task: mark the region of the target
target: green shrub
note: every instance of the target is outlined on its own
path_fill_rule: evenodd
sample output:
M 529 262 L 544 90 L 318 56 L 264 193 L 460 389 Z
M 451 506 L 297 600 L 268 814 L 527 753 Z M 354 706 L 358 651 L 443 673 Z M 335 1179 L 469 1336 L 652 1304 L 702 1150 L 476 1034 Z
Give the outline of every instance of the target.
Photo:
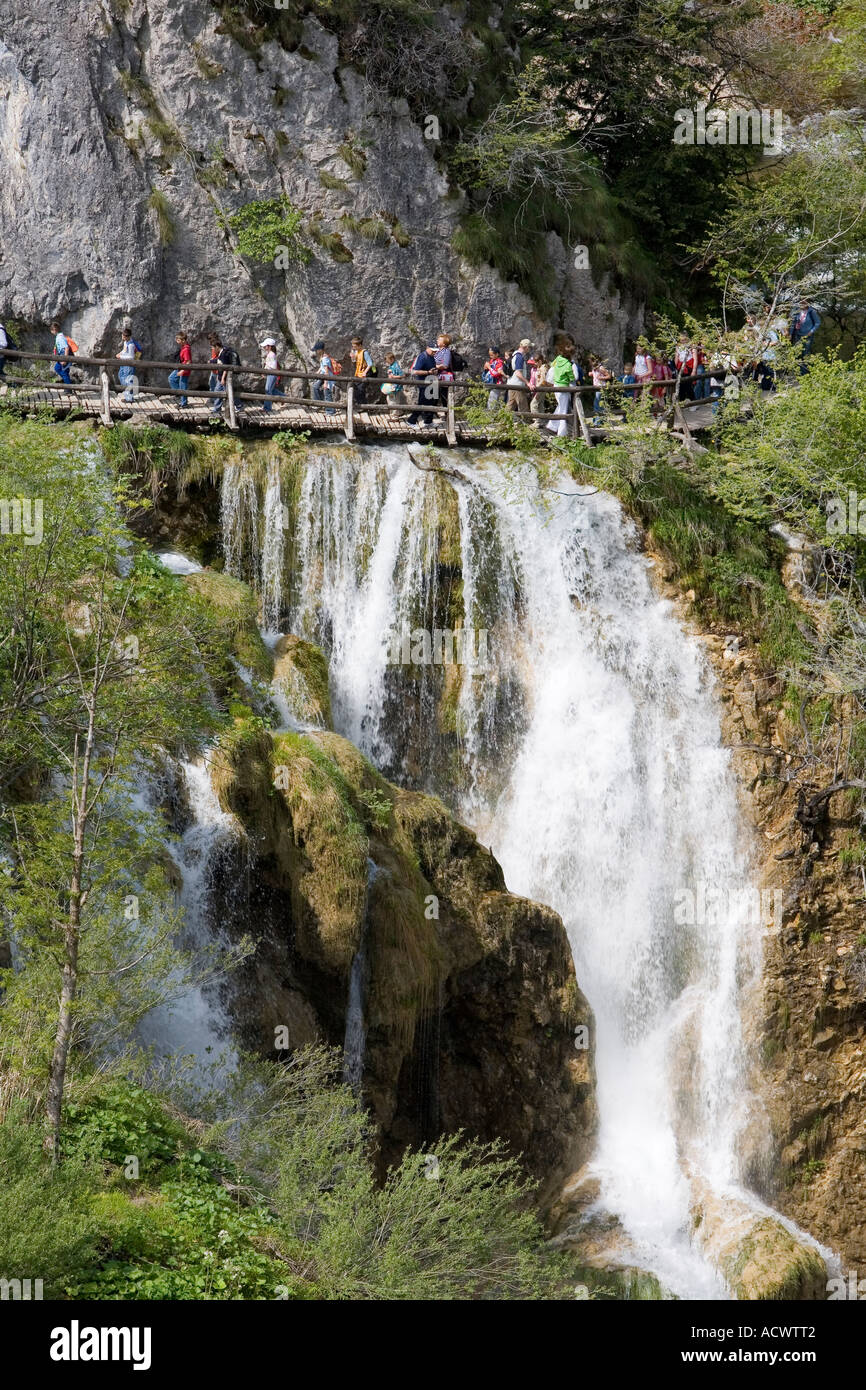
M 168 1115 L 162 1102 L 150 1092 L 128 1083 L 119 1081 L 82 1106 L 70 1102 L 67 1107 L 65 1151 L 82 1159 L 93 1159 L 121 1166 L 132 1156 L 137 1158 L 140 1175 L 149 1176 L 168 1163 L 173 1162 L 181 1146 L 187 1142 L 184 1127 Z
M 44 1298 L 59 1298 L 68 1279 L 95 1256 L 97 1225 L 89 1204 L 93 1182 L 81 1162 L 74 1159 L 54 1168 L 42 1149 L 42 1132 L 36 1124 L 27 1124 L 24 1114 L 13 1109 L 0 1125 L 0 1278 L 42 1279 Z
M 259 263 L 274 264 L 280 254 L 289 263 L 304 264 L 308 262 L 311 254 L 302 234 L 304 214 L 285 195 L 276 199 L 253 201 L 245 205 L 228 219 L 229 225 L 236 235 L 239 254 Z

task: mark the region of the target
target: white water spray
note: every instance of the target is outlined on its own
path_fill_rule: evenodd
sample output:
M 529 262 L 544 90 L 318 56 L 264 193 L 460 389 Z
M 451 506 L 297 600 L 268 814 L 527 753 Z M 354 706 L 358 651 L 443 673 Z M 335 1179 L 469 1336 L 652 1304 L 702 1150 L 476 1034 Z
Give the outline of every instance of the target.
M 213 908 L 214 875 L 219 856 L 236 841 L 238 827 L 232 816 L 222 811 L 212 786 L 207 763 L 202 759 L 183 763 L 180 768 L 192 821 L 178 843 L 166 842 L 181 876 L 180 903 L 184 910 L 184 926 L 181 943 L 194 959 L 211 958 L 214 943 L 221 939 Z M 152 1046 L 156 1059 L 193 1058 L 193 1081 L 204 1089 L 226 1077 L 238 1063 L 230 1038 L 230 1022 L 214 983 L 196 984 L 151 1011 L 138 1027 L 143 1044 Z

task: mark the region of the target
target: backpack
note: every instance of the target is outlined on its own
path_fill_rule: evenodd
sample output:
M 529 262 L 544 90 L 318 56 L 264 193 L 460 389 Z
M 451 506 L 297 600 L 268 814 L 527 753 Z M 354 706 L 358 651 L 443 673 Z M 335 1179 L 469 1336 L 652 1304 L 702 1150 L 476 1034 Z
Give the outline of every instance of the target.
M 76 355 L 79 349 L 77 342 L 67 335 L 65 335 L 69 355 Z
M 378 365 L 374 362 L 369 368 L 366 374 L 367 377 L 373 378 L 378 377 L 379 373 Z
M 468 367 L 467 360 L 458 352 L 452 349 L 451 356 L 453 371 L 457 373 L 466 371 Z
M 343 364 L 340 362 L 332 358 L 331 361 L 331 369 L 332 375 L 338 375 L 342 373 L 343 369 Z
M 237 351 L 233 348 L 230 347 L 226 349 L 227 355 L 227 359 L 224 365 L 239 366 L 241 365 L 241 360 Z

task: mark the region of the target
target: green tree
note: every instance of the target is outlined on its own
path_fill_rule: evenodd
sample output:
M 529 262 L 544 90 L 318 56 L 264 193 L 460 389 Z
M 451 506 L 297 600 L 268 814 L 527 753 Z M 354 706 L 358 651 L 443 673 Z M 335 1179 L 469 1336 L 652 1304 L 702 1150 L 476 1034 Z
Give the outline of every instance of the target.
M 6 909 L 28 968 L 7 988 L 5 1007 L 48 1008 L 48 978 L 56 970 L 45 1108 L 49 1146 L 58 1151 L 64 1091 L 73 1036 L 89 1015 L 80 996 L 83 968 L 90 980 L 90 1021 L 98 999 L 105 1006 L 108 980 L 115 1005 L 126 1000 L 134 1012 L 153 995 L 153 983 L 178 964 L 168 945 L 174 920 L 151 870 L 155 856 L 130 810 L 129 797 L 152 759 L 164 750 L 195 746 L 216 721 L 206 664 L 195 636 L 204 618 L 178 581 L 138 560 L 119 509 L 131 501 L 124 483 L 113 485 L 91 448 L 64 448 L 50 430 L 0 422 L 0 496 L 27 499 L 42 517 L 40 538 L 11 533 L 0 540 L 0 607 L 8 622 L 0 642 L 0 752 L 5 769 L 3 822 L 12 865 L 12 890 Z M 154 910 L 143 929 L 123 911 L 124 897 L 151 890 Z M 135 1003 L 132 981 L 147 960 L 149 986 Z

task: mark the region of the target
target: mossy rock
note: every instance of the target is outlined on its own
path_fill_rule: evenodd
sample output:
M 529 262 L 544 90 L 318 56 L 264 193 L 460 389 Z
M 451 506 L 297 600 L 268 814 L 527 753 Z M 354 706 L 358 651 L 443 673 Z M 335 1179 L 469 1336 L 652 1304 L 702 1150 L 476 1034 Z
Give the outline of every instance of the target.
M 827 1273 L 824 1261 L 816 1250 L 797 1240 L 779 1221 L 767 1216 L 756 1224 L 722 1266 L 722 1271 L 736 1299 L 750 1301 L 817 1300 L 826 1298 Z
M 328 729 L 333 728 L 329 693 L 327 660 L 320 648 L 294 635 L 288 635 L 280 638 L 274 650 L 274 682 L 284 695 L 290 710 L 298 720 Z
M 273 659 L 258 630 L 258 606 L 256 597 L 249 585 L 226 574 L 206 569 L 185 577 L 185 582 L 203 601 L 213 615 L 216 626 L 228 640 L 231 649 L 237 660 L 261 680 L 270 681 L 273 671 Z

